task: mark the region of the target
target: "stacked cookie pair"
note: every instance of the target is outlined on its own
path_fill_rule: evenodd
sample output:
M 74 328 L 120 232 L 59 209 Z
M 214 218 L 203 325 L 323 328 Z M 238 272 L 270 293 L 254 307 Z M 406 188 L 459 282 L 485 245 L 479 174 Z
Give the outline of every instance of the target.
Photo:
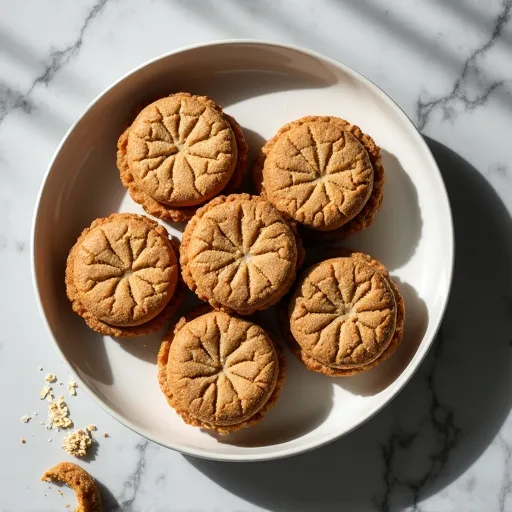
M 224 434 L 258 422 L 275 402 L 285 380 L 285 360 L 276 341 L 249 316 L 278 304 L 283 331 L 294 354 L 311 370 L 331 376 L 348 376 L 370 368 L 389 357 L 401 341 L 404 315 L 403 300 L 385 268 L 369 256 L 340 249 L 297 275 L 304 261 L 303 237 L 307 248 L 329 239 L 338 240 L 370 225 L 382 201 L 384 174 L 377 145 L 358 128 L 336 117 L 306 117 L 284 126 L 263 148 L 253 170 L 253 180 L 260 195 L 233 192 L 240 186 L 247 166 L 247 146 L 239 125 L 210 99 L 181 93 L 157 101 L 143 109 L 118 140 L 118 165 L 122 181 L 135 201 L 155 217 L 187 222 L 180 245 L 170 238 L 164 227 L 145 216 L 119 213 L 96 221 L 84 231 L 70 252 L 66 273 L 67 292 L 75 310 L 95 331 L 114 336 L 136 336 L 157 330 L 173 315 L 184 294 L 185 285 L 208 305 L 192 311 L 168 330 L 158 355 L 159 383 L 168 401 L 187 423 Z

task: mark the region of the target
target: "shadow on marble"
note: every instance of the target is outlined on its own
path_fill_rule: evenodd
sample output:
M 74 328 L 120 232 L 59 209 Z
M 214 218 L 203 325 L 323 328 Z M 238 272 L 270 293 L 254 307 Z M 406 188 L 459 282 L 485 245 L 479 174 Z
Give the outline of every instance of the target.
M 415 505 L 448 485 L 462 474 L 479 458 L 495 437 L 510 411 L 512 399 L 512 334 L 512 221 L 497 194 L 477 171 L 459 156 L 438 142 L 427 139 L 445 180 L 452 205 L 456 240 L 456 262 L 452 293 L 439 337 L 423 364 L 407 386 L 383 411 L 349 436 L 312 452 L 288 459 L 271 462 L 246 464 L 223 463 L 187 458 L 191 464 L 222 487 L 250 502 L 275 512 L 328 512 L 340 510 L 402 510 Z
M 86 455 L 84 457 L 80 457 L 80 460 L 88 463 L 92 462 L 96 460 L 99 448 L 99 446 L 97 440 L 94 440 L 93 442 L 90 446 L 88 450 Z M 94 435 L 93 438 L 94 439 Z
M 506 15 L 509 8 L 504 2 L 500 12 L 494 14 L 490 19 L 487 12 L 478 13 L 459 2 L 437 0 L 445 8 L 451 8 L 454 15 L 460 18 L 464 15 L 475 23 L 485 23 L 488 36 L 477 46 L 469 46 L 466 53 L 458 54 L 450 50 L 450 45 L 440 43 L 434 38 L 425 36 L 419 31 L 414 29 L 404 18 L 403 22 L 397 17 L 391 17 L 385 3 L 366 0 L 351 1 L 341 0 L 331 0 L 331 5 L 339 7 L 341 17 L 347 8 L 357 9 L 364 18 L 366 23 L 372 22 L 386 28 L 389 36 L 415 49 L 417 55 L 421 54 L 423 59 L 430 59 L 434 58 L 452 72 L 458 70 L 459 75 L 454 81 L 452 90 L 440 96 L 434 95 L 433 99 L 426 99 L 427 104 L 432 101 L 443 110 L 444 118 L 450 118 L 454 113 L 455 102 L 459 102 L 465 109 L 470 110 L 484 103 L 490 94 L 500 101 L 500 106 L 512 111 L 512 103 L 510 99 L 510 88 L 506 87 L 508 76 L 497 66 L 487 66 L 484 73 L 480 73 L 474 58 L 479 54 L 490 49 L 498 39 L 498 27 L 501 17 Z M 510 47 L 510 42 L 500 26 L 499 41 L 505 41 Z M 482 19 L 482 13 L 486 19 Z
M 100 493 L 102 505 L 102 510 L 105 512 L 116 512 L 121 510 L 121 506 L 115 497 L 107 487 L 102 482 L 95 478 L 95 482 L 97 486 Z
M 375 258 L 384 263 L 391 273 L 406 264 L 414 254 L 421 237 L 423 225 L 418 199 L 418 193 L 411 179 L 396 157 L 385 150 L 381 150 L 382 160 L 385 170 L 386 181 L 383 189 L 384 198 L 381 209 L 376 216 L 374 222 L 369 228 L 350 236 L 344 244 L 349 247 L 372 254 Z M 390 231 L 389 226 L 395 227 Z M 398 203 L 401 207 L 397 208 Z
M 22 35 L 18 32 L 14 34 L 8 27 L 4 26 L 0 28 L 0 55 L 4 51 L 10 59 L 14 61 L 30 75 L 34 72 L 40 73 L 34 77 L 30 86 L 26 89 L 21 90 L 15 82 L 8 83 L 6 76 L 0 83 L 0 100 L 7 108 L 7 112 L 11 109 L 18 109 L 30 115 L 30 124 L 40 127 L 39 134 L 48 140 L 55 143 L 62 138 L 74 119 L 67 119 L 55 109 L 31 97 L 34 89 L 37 85 L 47 86 L 58 69 L 60 78 L 66 85 L 66 93 L 83 102 L 92 99 L 96 93 L 94 89 L 88 86 L 88 82 L 58 66 L 52 61 L 46 64 L 36 57 L 37 50 L 31 48 L 30 44 L 21 39 Z
M 450 198 L 455 230 L 455 268 L 451 296 L 443 324 L 442 363 L 436 371 L 436 384 L 446 406 L 453 406 L 453 421 L 460 430 L 460 441 L 448 458 L 445 469 L 430 485 L 430 492 L 435 492 L 455 479 L 476 461 L 494 439 L 508 415 L 512 405 L 512 277 L 512 220 L 500 197 L 480 173 L 459 155 L 437 141 L 425 138 L 441 170 Z
M 451 11 L 452 15 L 457 16 L 459 20 L 466 19 L 471 24 L 475 26 L 479 31 L 483 32 L 488 31 L 492 28 L 492 24 L 489 22 L 487 9 L 479 12 L 476 6 L 483 5 L 478 3 L 473 4 L 462 0 L 458 0 L 450 2 L 446 2 L 445 0 L 434 0 L 434 3 L 438 4 L 441 8 Z M 512 33 L 503 33 L 500 38 L 500 41 L 512 47 Z M 507 8 L 506 4 L 502 4 L 502 8 Z
M 292 18 L 280 9 L 275 9 L 279 2 L 271 2 L 265 3 L 265 8 L 258 8 L 256 2 L 241 2 L 234 0 L 223 2 L 212 3 L 199 0 L 168 0 L 167 3 L 171 9 L 175 9 L 177 4 L 180 8 L 189 11 L 191 18 L 202 18 L 206 23 L 220 26 L 225 34 L 232 38 L 247 38 L 247 21 L 240 21 L 241 17 L 251 18 L 249 22 L 255 26 L 267 26 L 276 33 L 283 34 L 283 38 L 290 40 L 305 47 L 318 48 L 326 45 L 329 41 L 338 42 L 335 38 L 323 39 L 330 34 L 323 34 L 318 30 L 305 31 L 303 27 L 297 26 L 293 23 Z
M 418 295 L 415 289 L 408 284 L 403 282 L 398 278 L 392 276 L 404 299 L 406 306 L 403 341 L 391 358 L 372 370 L 344 379 L 333 379 L 334 383 L 356 395 L 365 396 L 372 396 L 382 391 L 398 378 L 408 366 L 421 342 L 426 331 L 428 323 L 428 312 L 425 302 Z

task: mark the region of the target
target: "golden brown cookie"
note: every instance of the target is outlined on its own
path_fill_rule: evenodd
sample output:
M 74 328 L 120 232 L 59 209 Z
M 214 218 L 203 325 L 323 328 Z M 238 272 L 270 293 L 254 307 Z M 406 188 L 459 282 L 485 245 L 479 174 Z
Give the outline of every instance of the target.
M 280 210 L 310 230 L 305 236 L 313 236 L 320 233 L 323 238 L 339 238 L 370 225 L 382 201 L 382 188 L 384 181 L 384 172 L 380 159 L 380 151 L 372 139 L 357 127 L 340 118 L 324 116 L 307 116 L 286 125 L 264 146 L 254 169 L 254 178 L 257 189 Z
M 84 230 L 69 253 L 66 270 L 66 289 L 74 311 L 84 318 L 91 328 L 103 334 L 114 336 L 135 336 L 158 330 L 177 308 L 182 291 L 179 282 L 179 272 L 175 245 L 169 238 L 166 229 L 147 217 L 133 214 L 114 214 L 109 217 L 95 220 L 90 227 Z
M 288 313 L 289 339 L 292 350 L 303 362 L 308 369 L 332 376 L 349 376 L 371 368 L 386 360 L 396 349 L 402 339 L 404 318 L 404 306 L 403 299 L 384 266 L 365 254 L 352 252 L 348 256 L 326 260 L 305 270 L 296 286 L 289 305 Z
M 159 381 L 161 388 L 169 403 L 188 424 L 225 434 L 253 425 L 262 420 L 264 415 L 275 403 L 284 383 L 286 370 L 284 359 L 277 351 L 267 333 L 256 324 L 218 311 L 211 311 L 197 316 L 195 312 L 183 319 L 165 335 L 158 355 Z
M 294 231 L 294 225 L 286 220 L 272 204 L 256 196 L 241 194 L 217 197 L 198 211 L 188 224 L 184 232 L 180 252 L 183 279 L 190 289 L 216 309 L 243 314 L 248 314 L 265 309 L 276 303 L 289 289 L 295 279 L 297 268 L 301 265 L 303 254 L 300 240 Z
M 62 462 L 46 471 L 41 478 L 42 481 L 51 482 L 62 482 L 75 491 L 77 499 L 78 505 L 74 512 L 101 512 L 102 508 L 100 494 L 96 485 L 92 477 L 84 470 L 79 466 L 75 464 L 66 462 Z
M 240 185 L 247 166 L 247 145 L 240 127 L 232 117 L 223 113 L 221 108 L 208 98 L 201 96 L 193 96 L 187 93 L 178 93 L 153 102 L 140 112 L 133 123 L 121 136 L 118 142 L 117 162 L 123 184 L 128 188 L 133 199 L 144 207 L 147 212 L 158 217 L 179 221 L 188 220 L 199 206 L 225 190 L 231 191 Z

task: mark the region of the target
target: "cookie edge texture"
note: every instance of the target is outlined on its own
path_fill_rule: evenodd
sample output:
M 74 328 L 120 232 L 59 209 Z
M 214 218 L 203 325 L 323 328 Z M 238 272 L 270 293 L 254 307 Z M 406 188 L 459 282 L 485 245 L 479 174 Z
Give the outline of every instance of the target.
M 221 435 L 226 435 L 254 425 L 262 421 L 266 413 L 274 407 L 285 383 L 287 371 L 286 360 L 282 349 L 273 339 L 269 333 L 265 331 L 275 349 L 279 367 L 276 383 L 272 392 L 266 403 L 251 417 L 237 424 L 226 426 L 220 426 L 206 423 L 191 415 L 185 409 L 180 409 L 173 396 L 168 384 L 167 377 L 167 364 L 170 347 L 175 334 L 188 322 L 202 315 L 215 310 L 206 305 L 201 305 L 191 311 L 171 326 L 164 336 L 159 350 L 157 359 L 158 373 L 157 375 L 160 388 L 168 403 L 183 420 L 187 424 L 209 431 L 213 431 Z
M 128 136 L 131 127 L 131 123 L 119 137 L 117 144 L 117 166 L 123 186 L 127 189 L 132 199 L 143 207 L 147 213 L 161 219 L 177 222 L 185 222 L 191 219 L 199 208 L 205 205 L 208 200 L 198 205 L 187 207 L 173 207 L 160 202 L 150 196 L 138 186 L 130 170 L 126 159 Z M 237 160 L 235 168 L 227 184 L 216 195 L 229 193 L 239 188 L 244 178 L 248 165 L 248 147 L 241 127 L 233 117 L 223 112 L 222 108 L 207 96 L 198 96 L 182 92 L 171 95 L 197 99 L 220 112 L 230 125 L 235 137 L 237 148 Z
M 292 335 L 289 325 L 289 321 L 288 306 L 278 308 L 277 312 L 279 323 L 282 327 L 283 334 L 291 351 L 304 365 L 308 370 L 326 375 L 332 377 L 346 377 L 355 375 L 364 371 L 369 370 L 379 365 L 391 357 L 401 343 L 403 338 L 403 333 L 405 317 L 405 305 L 404 300 L 395 283 L 391 278 L 387 269 L 384 265 L 367 254 L 346 249 L 339 248 L 331 250 L 328 258 L 343 257 L 352 257 L 360 259 L 378 271 L 385 277 L 389 284 L 394 296 L 396 304 L 396 325 L 394 334 L 390 342 L 384 351 L 375 359 L 368 364 L 346 369 L 341 369 L 333 368 L 323 364 L 307 354 L 298 343 Z
M 198 289 L 188 265 L 189 263 L 187 251 L 193 231 L 199 219 L 210 210 L 219 205 L 227 202 L 244 201 L 264 201 L 270 203 L 266 199 L 259 196 L 244 193 L 240 194 L 233 194 L 226 196 L 218 196 L 197 211 L 195 216 L 191 219 L 184 230 L 180 247 L 180 262 L 182 277 L 186 285 L 202 300 L 210 304 L 214 309 L 230 313 L 242 315 L 249 315 L 254 313 L 254 312 L 267 309 L 281 300 L 289 291 L 295 281 L 297 272 L 303 265 L 305 254 L 301 240 L 296 227 L 296 223 L 285 216 L 278 210 L 276 209 L 282 219 L 289 227 L 295 239 L 297 254 L 297 258 L 294 271 L 290 273 L 289 281 L 283 288 L 281 293 L 271 297 L 269 301 L 256 307 L 245 310 L 236 310 L 222 304 L 202 293 Z
M 159 330 L 175 312 L 181 303 L 185 292 L 185 287 L 182 281 L 179 266 L 179 244 L 175 239 L 171 238 L 166 229 L 155 221 L 145 216 L 131 213 L 114 213 L 107 217 L 95 219 L 90 226 L 84 229 L 69 252 L 67 259 L 65 274 L 66 295 L 71 302 L 73 311 L 83 318 L 89 327 L 100 334 L 116 337 L 137 337 Z M 174 252 L 177 263 L 177 281 L 173 294 L 162 311 L 152 319 L 140 325 L 123 327 L 110 325 L 100 320 L 90 313 L 80 301 L 78 292 L 74 283 L 73 273 L 74 259 L 76 251 L 89 232 L 95 227 L 120 217 L 142 220 L 150 227 L 158 232 L 161 236 L 167 240 L 170 247 Z
M 263 180 L 263 169 L 267 154 L 282 135 L 291 129 L 312 122 L 328 122 L 333 120 L 344 125 L 349 132 L 353 134 L 366 150 L 374 171 L 372 191 L 367 201 L 359 213 L 344 225 L 333 230 L 329 231 L 316 230 L 300 225 L 300 232 L 305 240 L 319 240 L 332 241 L 341 240 L 351 234 L 366 228 L 372 224 L 376 214 L 382 205 L 383 197 L 383 188 L 385 181 L 384 169 L 381 159 L 380 149 L 371 137 L 363 132 L 359 127 L 341 118 L 333 116 L 305 116 L 284 125 L 263 147 L 253 166 L 252 175 L 254 187 L 262 197 L 266 197 Z
M 102 509 L 100 493 L 94 480 L 84 469 L 77 465 L 69 462 L 61 462 L 49 469 L 42 475 L 41 480 L 52 483 L 57 481 L 62 482 L 75 491 L 78 505 L 74 512 L 101 512 Z

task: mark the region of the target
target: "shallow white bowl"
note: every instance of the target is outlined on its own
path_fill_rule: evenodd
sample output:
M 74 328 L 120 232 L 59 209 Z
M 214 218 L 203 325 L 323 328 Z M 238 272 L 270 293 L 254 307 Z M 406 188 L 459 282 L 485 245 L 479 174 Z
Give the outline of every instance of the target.
M 445 310 L 452 277 L 453 255 L 453 229 L 449 204 L 443 181 L 430 151 L 410 120 L 386 94 L 355 71 L 329 58 L 293 47 L 250 41 L 230 41 L 186 48 L 166 54 L 129 73 L 97 98 L 65 136 L 50 165 L 40 193 L 34 220 L 32 255 L 35 287 L 41 310 L 59 352 L 97 403 L 122 423 L 151 440 L 188 454 L 217 460 L 244 461 L 275 459 L 310 450 L 350 432 L 386 405 L 409 380 L 431 346 Z M 238 120 L 245 132 L 250 148 L 255 152 L 282 124 L 305 115 L 335 115 L 350 120 L 372 136 L 381 148 L 386 172 L 385 201 L 373 227 L 347 240 L 347 246 L 370 253 L 388 267 L 406 300 L 405 339 L 396 354 L 379 368 L 345 379 L 332 379 L 308 371 L 288 352 L 289 371 L 287 381 L 277 404 L 260 425 L 220 439 L 185 424 L 167 404 L 157 385 L 155 360 L 160 336 L 123 341 L 104 337 L 90 330 L 81 318 L 74 314 L 65 294 L 64 271 L 67 254 L 82 229 L 96 218 L 118 212 L 143 212 L 130 198 L 121 184 L 115 162 L 117 138 L 137 106 L 179 90 L 210 96 Z M 170 230 L 179 236 L 181 227 L 174 225 Z

